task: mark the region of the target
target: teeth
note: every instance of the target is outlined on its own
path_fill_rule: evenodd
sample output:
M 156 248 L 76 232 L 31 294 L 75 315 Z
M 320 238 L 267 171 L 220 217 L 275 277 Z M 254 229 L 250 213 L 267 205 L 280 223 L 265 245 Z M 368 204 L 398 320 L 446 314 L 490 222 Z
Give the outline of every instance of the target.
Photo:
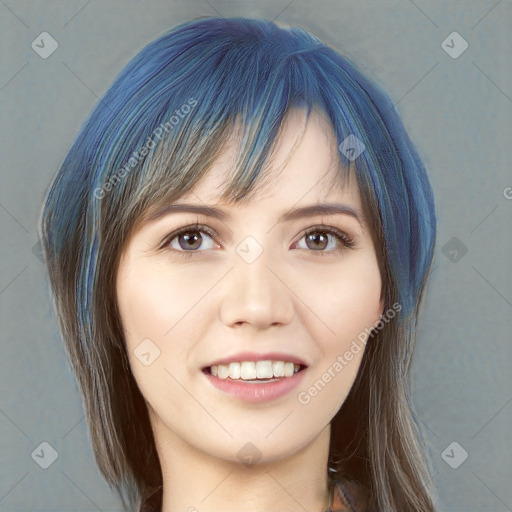
M 234 362 L 229 365 L 229 377 L 232 379 L 239 379 L 241 375 L 241 367 L 240 363 L 236 362 Z
M 294 363 L 288 362 L 286 362 L 284 366 L 284 371 L 285 377 L 289 377 L 293 376 L 294 372 Z
M 230 369 L 229 371 L 229 366 L 223 365 L 219 365 L 218 368 L 218 377 L 222 379 L 227 379 L 225 378 L 229 377 Z
M 246 380 L 252 380 L 256 379 L 257 376 L 256 371 L 256 364 L 253 362 L 243 362 L 240 364 L 241 368 L 241 379 Z M 221 366 L 223 365 L 218 365 Z
M 276 377 L 283 377 L 284 375 L 284 367 L 285 363 L 282 361 L 274 361 L 272 367 L 273 365 L 273 375 Z
M 258 379 L 265 379 L 272 378 L 273 376 L 273 371 L 272 362 L 270 361 L 258 361 L 256 364 L 256 375 Z
M 283 377 L 291 377 L 300 370 L 300 365 L 296 364 L 292 362 L 264 360 L 255 362 L 249 361 L 237 362 L 233 362 L 227 365 L 216 365 L 210 367 L 211 375 L 223 379 L 241 380 L 252 381 L 259 379 L 269 379 Z

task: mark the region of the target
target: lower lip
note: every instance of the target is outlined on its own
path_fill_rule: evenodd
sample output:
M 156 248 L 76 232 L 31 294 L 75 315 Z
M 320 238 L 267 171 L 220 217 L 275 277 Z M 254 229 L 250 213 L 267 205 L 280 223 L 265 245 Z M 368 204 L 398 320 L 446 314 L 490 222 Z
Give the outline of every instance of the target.
M 247 402 L 267 402 L 275 400 L 289 393 L 298 386 L 304 376 L 306 368 L 294 374 L 292 377 L 284 377 L 271 382 L 254 383 L 244 382 L 239 380 L 221 379 L 210 374 L 204 373 L 213 386 L 237 398 Z

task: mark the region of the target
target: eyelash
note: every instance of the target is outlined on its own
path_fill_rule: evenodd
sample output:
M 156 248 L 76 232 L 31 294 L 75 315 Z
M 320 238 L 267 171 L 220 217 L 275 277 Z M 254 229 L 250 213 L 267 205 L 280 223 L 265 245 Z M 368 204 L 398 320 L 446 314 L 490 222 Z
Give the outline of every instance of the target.
M 183 233 L 193 233 L 198 232 L 205 233 L 213 239 L 217 236 L 212 229 L 202 224 L 196 223 L 179 229 L 167 236 L 162 243 L 160 249 L 178 254 L 179 257 L 188 258 L 193 257 L 199 253 L 204 252 L 199 250 L 189 251 L 172 249 L 168 247 L 172 240 Z M 329 227 L 325 225 L 318 225 L 307 230 L 301 237 L 301 239 L 313 233 L 329 234 L 333 236 L 346 248 L 351 248 L 355 245 L 353 239 L 341 231 L 333 227 Z M 340 248 L 335 250 L 326 251 L 318 250 L 320 251 L 308 250 L 318 256 L 324 256 L 341 252 L 344 249 Z

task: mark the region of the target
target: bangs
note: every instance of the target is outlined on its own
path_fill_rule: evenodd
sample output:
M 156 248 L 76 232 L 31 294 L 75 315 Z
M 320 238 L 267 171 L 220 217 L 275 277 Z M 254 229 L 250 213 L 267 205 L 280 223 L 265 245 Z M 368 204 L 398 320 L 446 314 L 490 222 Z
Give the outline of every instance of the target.
M 148 46 L 143 52 L 145 69 L 156 70 L 138 87 L 136 96 L 127 98 L 123 123 L 132 123 L 129 127 L 117 131 L 132 140 L 118 145 L 119 151 L 111 155 L 108 171 L 96 184 L 106 191 L 98 205 L 103 211 L 99 216 L 109 225 L 114 224 L 126 234 L 145 219 L 151 209 L 174 201 L 191 191 L 207 173 L 231 140 L 236 140 L 236 159 L 227 173 L 221 199 L 231 204 L 249 201 L 271 183 L 267 171 L 287 115 L 293 108 L 305 112 L 305 121 L 299 132 L 303 135 L 310 113 L 315 109 L 325 117 L 335 135 L 333 151 L 335 172 L 330 171 L 333 183 L 344 184 L 349 169 L 355 169 L 357 162 L 352 162 L 337 150 L 337 145 L 355 131 L 354 124 L 339 103 L 331 101 L 340 93 L 325 72 L 326 63 L 339 67 L 334 61 L 338 55 L 310 34 L 298 28 L 285 30 L 267 22 L 249 23 L 242 31 L 238 23 L 226 29 L 226 20 L 222 21 L 222 35 L 214 20 L 194 23 L 194 34 L 190 33 L 192 28 L 189 23 Z M 143 60 L 139 55 L 123 73 L 133 74 Z M 188 33 L 187 51 L 178 51 Z M 165 57 L 165 65 L 155 62 Z M 271 44 L 277 38 L 281 45 Z M 124 80 L 122 75 L 119 80 L 119 88 Z
M 254 200 L 256 195 L 262 195 L 274 185 L 277 176 L 302 140 L 311 111 L 300 109 L 300 121 L 295 115 L 293 128 L 297 133 L 284 161 L 277 166 L 273 159 L 274 154 L 281 139 L 280 134 L 288 122 L 288 111 L 279 122 L 277 131 L 266 138 L 266 143 L 262 148 L 254 135 L 263 131 L 254 127 L 255 121 L 251 120 L 247 121 L 226 119 L 206 133 L 202 133 L 201 126 L 182 134 L 177 148 L 175 138 L 165 138 L 154 148 L 154 152 L 146 161 L 139 174 L 136 191 L 131 193 L 134 200 L 132 208 L 136 217 L 133 227 L 134 231 L 150 217 L 152 211 L 177 200 L 193 190 L 201 181 L 207 177 L 213 165 L 229 151 L 229 158 L 222 183 L 219 187 L 219 201 L 230 205 L 243 204 Z M 353 168 L 341 168 L 336 145 L 331 144 L 332 157 L 330 166 L 318 181 L 330 180 L 325 186 L 327 191 L 338 185 L 344 187 L 349 176 L 353 174 Z

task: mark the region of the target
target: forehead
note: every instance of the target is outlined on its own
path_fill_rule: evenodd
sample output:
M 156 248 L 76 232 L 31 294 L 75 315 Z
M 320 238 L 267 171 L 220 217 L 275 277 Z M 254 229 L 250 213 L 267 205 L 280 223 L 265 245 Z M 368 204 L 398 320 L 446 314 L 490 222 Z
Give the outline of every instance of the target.
M 285 118 L 281 127 L 273 148 L 255 186 L 256 191 L 252 201 L 261 205 L 270 200 L 281 202 L 285 204 L 293 203 L 303 200 L 321 200 L 351 197 L 355 208 L 361 208 L 358 188 L 352 169 L 342 169 L 338 153 L 336 137 L 330 124 L 324 114 L 314 109 L 307 118 L 303 109 L 292 109 Z M 239 129 L 235 128 L 231 134 L 222 152 L 213 165 L 193 190 L 181 197 L 181 200 L 201 200 L 208 204 L 218 204 L 223 191 L 232 178 L 240 142 Z

